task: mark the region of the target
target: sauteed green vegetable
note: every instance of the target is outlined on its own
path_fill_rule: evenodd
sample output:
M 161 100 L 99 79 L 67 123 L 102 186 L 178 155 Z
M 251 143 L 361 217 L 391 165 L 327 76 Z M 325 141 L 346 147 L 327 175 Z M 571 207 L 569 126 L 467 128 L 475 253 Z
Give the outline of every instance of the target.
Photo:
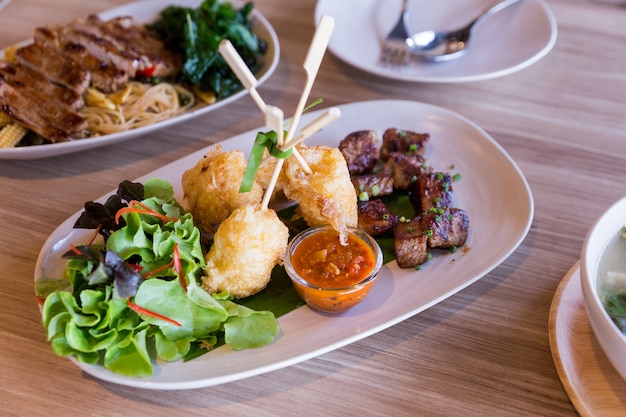
M 248 66 L 254 72 L 267 48 L 267 42 L 257 37 L 252 31 L 249 16 L 253 8 L 253 3 L 248 3 L 238 10 L 229 2 L 222 3 L 217 0 L 206 0 L 197 8 L 170 6 L 162 11 L 159 19 L 149 26 L 167 45 L 177 50 L 184 51 L 183 73 L 187 83 L 199 86 L 201 91 L 213 91 L 218 99 L 228 96 L 241 88 L 241 84 L 218 52 L 220 40 L 229 39 Z

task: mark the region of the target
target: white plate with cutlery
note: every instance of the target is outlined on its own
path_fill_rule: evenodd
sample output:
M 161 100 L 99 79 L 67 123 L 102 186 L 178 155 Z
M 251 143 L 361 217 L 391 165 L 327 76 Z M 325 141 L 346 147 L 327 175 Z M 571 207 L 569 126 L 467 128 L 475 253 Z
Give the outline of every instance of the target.
M 555 45 L 557 34 L 556 20 L 544 0 L 524 0 L 486 18 L 475 28 L 467 53 L 456 59 L 444 62 L 427 62 L 414 57 L 407 66 L 399 67 L 379 64 L 381 46 L 398 19 L 403 0 L 389 0 L 382 2 L 375 0 L 361 0 L 357 3 L 347 0 L 318 0 L 315 13 L 316 23 L 324 14 L 335 18 L 336 26 L 329 44 L 329 50 L 340 59 L 353 66 L 367 72 L 383 77 L 412 82 L 447 83 L 478 81 L 507 75 L 527 67 L 544 57 Z M 409 12 L 408 27 L 410 34 L 427 29 L 440 30 L 451 30 L 464 26 L 492 4 L 494 0 L 409 0 Z

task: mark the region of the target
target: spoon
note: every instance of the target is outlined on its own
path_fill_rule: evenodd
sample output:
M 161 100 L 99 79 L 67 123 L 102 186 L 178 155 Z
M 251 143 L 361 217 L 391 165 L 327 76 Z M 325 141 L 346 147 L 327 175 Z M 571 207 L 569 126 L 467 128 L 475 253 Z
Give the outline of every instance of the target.
M 461 28 L 447 32 L 439 32 L 431 30 L 426 30 L 415 33 L 406 40 L 407 45 L 412 53 L 426 60 L 435 62 L 451 60 L 456 58 L 464 54 L 469 43 L 473 30 L 483 19 L 504 9 L 516 3 L 521 0 L 501 0 L 489 6 L 479 15 L 471 21 L 465 26 Z

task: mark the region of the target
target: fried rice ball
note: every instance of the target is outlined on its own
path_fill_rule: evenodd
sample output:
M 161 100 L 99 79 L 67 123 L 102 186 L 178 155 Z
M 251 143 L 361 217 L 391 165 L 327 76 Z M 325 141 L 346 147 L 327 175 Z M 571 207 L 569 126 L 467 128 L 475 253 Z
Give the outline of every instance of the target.
M 243 206 L 234 210 L 230 216 L 221 223 L 214 237 L 214 242 L 206 256 L 206 274 L 203 278 L 203 287 L 209 292 L 228 291 L 234 298 L 243 298 L 254 294 L 264 289 L 270 280 L 272 270 L 276 264 L 282 264 L 288 243 L 289 235 L 288 229 L 279 218 L 273 209 L 262 209 L 259 204 Z
M 192 213 L 195 223 L 203 232 L 212 233 L 217 225 L 229 216 L 234 209 L 249 204 L 262 202 L 263 194 L 263 188 L 260 184 L 255 182 L 250 192 L 240 194 L 239 189 L 246 169 L 247 161 L 242 151 L 222 152 L 222 146 L 218 145 L 210 151 L 192 168 L 183 173 L 182 177 L 183 199 L 183 205 L 186 211 Z
M 299 205 L 298 210 L 307 224 L 311 227 L 328 224 L 341 233 L 345 232 L 347 227 L 356 227 L 358 220 L 357 198 L 355 189 L 351 181 L 345 158 L 337 148 L 322 146 L 298 146 L 298 150 L 311 169 L 311 174 L 306 173 L 295 158 L 291 157 L 286 160 L 284 169 L 284 181 L 283 190 L 286 197 L 296 201 Z

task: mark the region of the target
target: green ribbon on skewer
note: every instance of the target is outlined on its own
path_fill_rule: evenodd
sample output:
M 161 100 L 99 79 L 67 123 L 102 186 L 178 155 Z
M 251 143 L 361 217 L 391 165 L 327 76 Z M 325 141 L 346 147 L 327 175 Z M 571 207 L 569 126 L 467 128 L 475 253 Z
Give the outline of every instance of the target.
M 261 162 L 263 158 L 265 149 L 267 149 L 270 155 L 279 159 L 285 159 L 292 155 L 292 148 L 283 151 L 278 147 L 277 140 L 277 134 L 274 130 L 267 132 L 258 132 L 253 146 L 250 155 L 246 169 L 240 187 L 239 192 L 242 193 L 251 191 Z

